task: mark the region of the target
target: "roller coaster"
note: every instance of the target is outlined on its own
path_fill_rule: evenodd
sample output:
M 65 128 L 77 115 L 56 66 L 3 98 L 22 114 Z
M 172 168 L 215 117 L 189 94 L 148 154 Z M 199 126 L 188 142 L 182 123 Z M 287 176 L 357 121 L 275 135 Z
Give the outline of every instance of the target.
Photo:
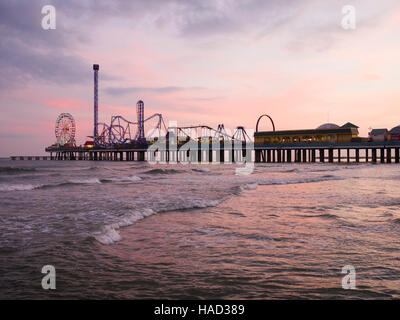
M 128 148 L 145 148 L 160 138 L 165 138 L 166 141 L 172 140 L 171 132 L 177 139 L 177 144 L 183 144 L 189 141 L 205 143 L 244 143 L 252 140 L 243 127 L 237 127 L 233 135 L 225 129 L 223 124 L 219 124 L 217 130 L 205 125 L 178 127 L 166 127 L 162 114 L 156 113 L 144 119 L 144 103 L 141 99 L 136 103 L 137 121 L 131 121 L 120 115 L 113 115 L 109 123 L 103 122 L 98 122 L 98 82 L 99 64 L 93 64 L 94 76 L 94 117 L 93 136 L 89 136 L 94 141 L 87 141 L 83 148 L 115 149 Z M 75 126 L 74 121 L 71 115 L 64 113 L 60 115 L 55 128 L 57 143 L 51 147 L 56 148 L 70 147 L 79 148 L 74 144 Z M 156 120 L 155 126 L 145 135 L 145 124 L 150 125 L 154 124 L 154 120 Z
M 226 143 L 239 144 L 246 143 L 252 140 L 245 130 L 242 126 L 237 127 L 232 135 L 225 129 L 223 124 L 219 124 L 217 129 L 204 125 L 176 127 L 166 127 L 162 114 L 157 113 L 143 120 L 146 123 L 153 119 L 157 120 L 155 127 L 149 131 L 146 138 L 140 139 L 139 122 L 132 122 L 120 115 L 112 116 L 109 124 L 105 123 L 98 123 L 98 130 L 99 134 L 96 139 L 96 146 L 107 149 L 112 149 L 118 147 L 144 147 L 148 145 L 162 137 L 165 137 L 167 141 L 171 138 L 169 134 L 174 133 L 178 146 L 190 141 L 212 143 Z
M 133 122 L 128 120 L 121 115 L 111 116 L 111 120 L 109 124 L 103 123 L 98 123 L 98 130 L 99 134 L 96 138 L 97 145 L 106 148 L 112 148 L 118 145 L 130 144 L 134 145 L 141 144 L 147 144 L 146 139 L 140 138 L 140 121 Z M 156 113 L 143 120 L 144 123 L 148 122 L 153 119 L 157 119 L 156 126 L 148 133 L 148 138 L 160 137 L 165 134 L 166 134 L 167 130 L 161 113 Z
M 188 126 L 180 127 L 170 127 L 168 132 L 173 132 L 177 137 L 178 143 L 184 143 L 190 140 L 200 142 L 204 142 L 205 139 L 207 142 L 212 143 L 224 142 L 239 143 L 248 142 L 252 140 L 245 130 L 242 126 L 237 127 L 232 136 L 225 128 L 223 124 L 219 124 L 216 130 L 215 129 L 205 125 Z

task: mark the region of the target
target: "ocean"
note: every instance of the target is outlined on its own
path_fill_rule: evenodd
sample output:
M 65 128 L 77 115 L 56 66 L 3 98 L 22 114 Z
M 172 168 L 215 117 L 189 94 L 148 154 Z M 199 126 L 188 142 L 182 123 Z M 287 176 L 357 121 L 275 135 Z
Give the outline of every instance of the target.
M 154 165 L 143 162 L 35 161 L 20 161 L 0 160 L 0 299 L 360 299 L 400 299 L 400 166 L 396 164 L 256 164 L 254 172 L 248 175 L 236 175 L 237 165 Z M 42 289 L 42 268 L 50 264 L 56 269 L 56 290 Z M 343 289 L 344 266 L 353 266 L 355 271 L 355 289 Z

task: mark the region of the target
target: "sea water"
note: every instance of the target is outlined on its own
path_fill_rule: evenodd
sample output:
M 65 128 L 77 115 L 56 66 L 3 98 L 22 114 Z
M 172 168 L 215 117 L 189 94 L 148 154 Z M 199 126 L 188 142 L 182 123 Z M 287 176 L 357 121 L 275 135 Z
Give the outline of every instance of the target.
M 252 174 L 239 176 L 235 169 L 240 165 L 153 165 L 145 162 L 19 161 L 1 160 L 0 166 L 0 299 L 46 299 L 50 298 L 121 299 L 167 298 L 174 299 L 285 299 L 400 298 L 400 165 L 292 164 L 257 164 Z M 44 265 L 53 265 L 56 271 L 56 290 L 43 290 L 41 283 L 44 276 L 41 272 Z M 342 284 L 344 266 L 354 266 L 356 289 L 345 290 Z

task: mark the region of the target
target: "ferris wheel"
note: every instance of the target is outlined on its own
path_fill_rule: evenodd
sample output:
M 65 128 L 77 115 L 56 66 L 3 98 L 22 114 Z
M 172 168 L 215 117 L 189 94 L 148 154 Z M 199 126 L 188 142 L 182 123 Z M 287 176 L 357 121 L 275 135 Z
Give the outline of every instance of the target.
M 55 128 L 55 135 L 57 139 L 57 143 L 61 146 L 66 145 L 64 144 L 74 143 L 75 141 L 75 133 L 76 129 L 75 122 L 71 114 L 67 113 L 63 113 L 58 116 L 58 117 L 56 121 Z

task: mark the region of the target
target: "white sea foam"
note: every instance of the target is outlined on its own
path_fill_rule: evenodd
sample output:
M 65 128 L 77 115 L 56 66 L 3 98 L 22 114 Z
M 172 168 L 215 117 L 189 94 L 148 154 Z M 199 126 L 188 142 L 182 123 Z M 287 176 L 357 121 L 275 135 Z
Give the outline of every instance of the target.
M 332 176 L 324 176 L 322 177 L 305 178 L 295 179 L 283 179 L 279 180 L 269 179 L 258 179 L 257 181 L 259 185 L 282 185 L 293 184 L 310 183 L 327 181 L 336 180 L 341 180 L 344 178 Z
M 95 235 L 95 239 L 99 242 L 103 244 L 111 244 L 120 240 L 121 240 L 121 237 L 119 233 L 116 229 L 111 226 L 105 226 L 103 229 L 101 234 L 97 235 Z
M 91 178 L 87 179 L 79 179 L 69 180 L 70 183 L 79 184 L 99 184 L 102 182 L 97 178 Z
M 134 182 L 142 180 L 140 177 L 133 175 L 133 176 L 119 177 L 113 178 L 109 178 L 103 180 L 109 181 L 116 182 L 122 182 L 127 181 Z
M 206 167 L 199 167 L 197 168 L 193 168 L 192 171 L 199 172 L 210 172 L 210 169 Z
M 144 209 L 140 211 L 134 211 L 121 217 L 118 221 L 112 224 L 104 226 L 100 232 L 94 234 L 94 238 L 99 242 L 103 244 L 111 244 L 121 240 L 122 238 L 118 230 L 119 228 L 128 226 L 132 225 L 137 221 L 155 213 L 152 209 Z
M 129 226 L 146 217 L 157 213 L 184 210 L 197 209 L 217 206 L 223 201 L 233 195 L 237 194 L 237 191 L 242 192 L 249 190 L 253 190 L 257 189 L 259 185 L 270 185 L 289 184 L 308 183 L 329 180 L 342 179 L 331 175 L 320 176 L 297 178 L 274 179 L 262 178 L 245 179 L 238 187 L 237 182 L 237 178 L 232 179 L 232 183 L 237 185 L 232 190 L 232 194 L 224 192 L 218 199 L 210 199 L 198 197 L 194 194 L 188 195 L 176 195 L 163 201 L 163 197 L 154 199 L 151 208 L 139 210 L 135 210 L 117 218 L 113 223 L 109 224 L 93 235 L 95 239 L 102 244 L 108 245 L 119 242 L 122 238 L 118 229 Z M 119 181 L 127 179 L 126 176 L 121 178 L 113 178 L 113 181 Z M 129 178 L 137 181 L 139 177 L 133 176 Z M 228 180 L 232 178 L 230 176 Z
M 153 214 L 169 211 L 192 209 L 211 207 L 217 206 L 217 205 L 224 200 L 185 199 L 187 200 L 182 199 L 182 202 L 172 204 L 166 208 L 152 209 L 146 208 L 140 211 L 136 210 L 119 218 L 117 221 L 111 224 L 104 226 L 101 231 L 94 233 L 93 235 L 96 240 L 102 244 L 108 245 L 112 244 L 121 240 L 122 238 L 118 230 L 122 227 L 126 227 L 132 225 L 136 222 L 144 218 Z
M 135 182 L 142 180 L 140 177 L 132 175 L 134 176 L 130 176 L 118 178 L 109 178 L 100 180 L 99 178 L 77 179 L 72 179 L 67 182 L 60 183 L 56 184 L 40 184 L 36 185 L 30 184 L 0 184 L 0 191 L 25 191 L 37 189 L 56 187 L 64 186 L 70 184 L 100 184 L 104 181 L 120 182 L 124 181 Z
M 244 185 L 243 185 L 240 187 L 242 191 L 247 190 L 253 190 L 257 189 L 258 185 L 258 183 L 249 183 Z
M 133 182 L 142 180 L 140 177 L 136 176 L 131 176 L 124 178 L 124 179 L 128 181 L 132 181 Z
M 182 199 L 182 201 L 176 203 L 168 208 L 168 211 L 175 210 L 181 210 L 194 209 L 201 208 L 214 207 L 216 206 L 224 200 L 218 200 L 190 199 Z M 167 211 L 165 210 L 160 210 L 159 212 L 163 211 Z
M 0 191 L 22 191 L 33 190 L 41 187 L 41 185 L 23 184 L 1 184 L 0 187 Z

